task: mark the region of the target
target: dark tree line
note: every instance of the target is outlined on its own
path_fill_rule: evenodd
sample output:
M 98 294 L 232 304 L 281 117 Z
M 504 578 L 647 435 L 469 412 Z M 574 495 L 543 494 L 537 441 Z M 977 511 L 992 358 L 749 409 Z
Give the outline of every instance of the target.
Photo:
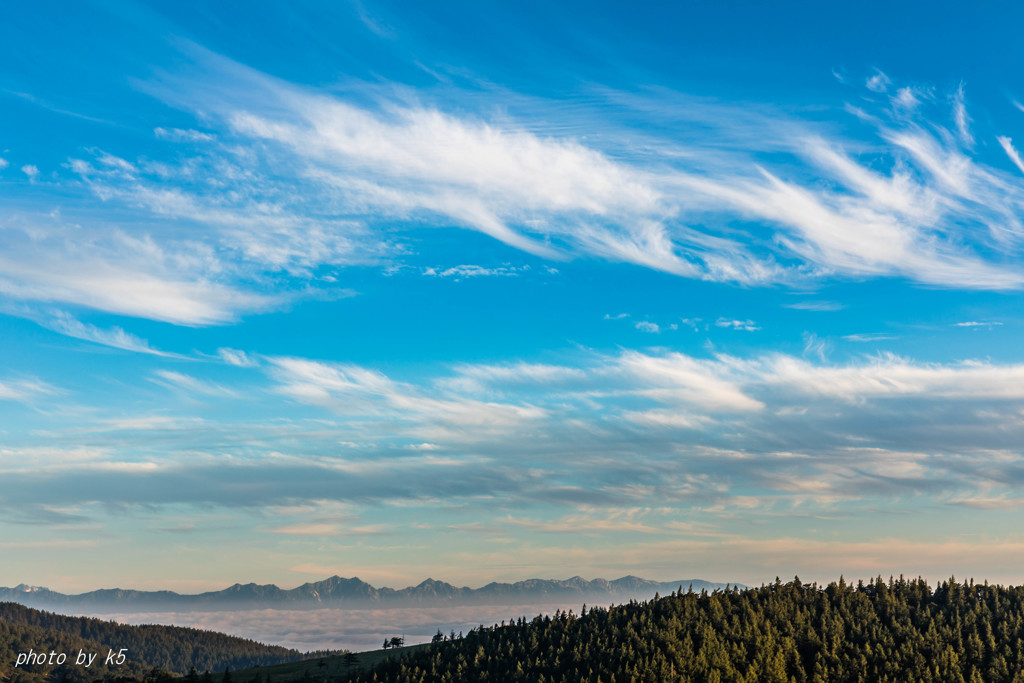
M 947 581 L 932 590 L 924 580 L 901 579 L 848 585 L 842 580 L 827 586 L 781 581 L 760 588 L 696 594 L 679 592 L 664 598 L 575 614 L 565 613 L 470 631 L 464 638 L 435 644 L 406 657 L 384 661 L 373 669 L 349 675 L 343 681 L 433 682 L 498 681 L 538 683 L 581 681 L 624 683 L 674 681 L 776 683 L 852 681 L 972 683 L 985 682 L 1024 682 L 1024 589 Z
M 83 683 L 97 679 L 111 679 L 121 676 L 134 680 L 145 678 L 146 668 L 136 661 L 127 661 L 123 666 L 109 667 L 105 665 L 105 657 L 110 649 L 103 644 L 73 634 L 48 629 L 38 626 L 12 622 L 0 614 L 0 680 L 16 683 L 41 683 L 45 681 L 62 681 L 66 683 Z M 52 652 L 68 654 L 69 660 L 62 665 L 34 664 L 15 666 L 19 654 L 31 651 L 48 653 Z M 80 650 L 90 653 L 97 653 L 96 659 L 89 669 L 74 664 L 74 660 Z

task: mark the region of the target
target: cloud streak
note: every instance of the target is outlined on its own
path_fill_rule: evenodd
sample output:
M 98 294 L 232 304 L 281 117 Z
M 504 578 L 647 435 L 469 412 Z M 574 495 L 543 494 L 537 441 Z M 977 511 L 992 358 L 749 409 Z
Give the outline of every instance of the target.
M 955 128 L 949 132 L 925 117 L 941 104 L 878 113 L 873 144 L 882 144 L 889 168 L 863 164 L 855 153 L 865 142 L 844 140 L 811 123 L 687 102 L 689 118 L 713 129 L 714 144 L 688 147 L 672 140 L 656 141 L 654 154 L 624 147 L 595 148 L 576 138 L 543 136 L 531 129 L 529 120 L 451 114 L 408 96 L 387 96 L 355 87 L 350 98 L 326 95 L 288 84 L 193 47 L 191 51 L 220 95 L 176 77 L 148 87 L 155 93 L 184 106 L 216 112 L 231 135 L 252 141 L 266 152 L 266 163 L 291 170 L 318 202 L 373 230 L 381 220 L 454 224 L 485 233 L 513 247 L 551 260 L 590 256 L 639 265 L 690 278 L 760 284 L 836 275 L 848 277 L 899 276 L 938 286 L 1000 289 L 1020 287 L 1024 278 L 1014 260 L 1020 248 L 1018 211 L 1024 204 L 1022 188 L 970 156 L 971 136 L 962 86 L 950 98 Z M 611 141 L 625 135 L 611 114 L 601 132 Z M 741 122 L 767 132 L 760 144 L 739 132 Z M 890 80 L 879 71 L 868 84 L 883 88 Z M 771 240 L 749 222 L 772 226 Z M 658 103 L 632 101 L 628 104 L 656 109 Z M 759 156 L 775 153 L 772 163 Z
M 1 497 L 4 505 L 114 502 L 135 505 L 210 504 L 242 507 L 291 504 L 304 499 L 422 504 L 441 495 L 452 504 L 484 497 L 547 506 L 620 505 L 643 500 L 721 510 L 743 509 L 752 499 L 767 509 L 811 505 L 822 509 L 865 498 L 889 505 L 905 496 L 924 495 L 941 504 L 1012 500 L 1017 486 L 1024 486 L 1024 466 L 1013 450 L 1024 432 L 1024 367 L 983 361 L 923 363 L 892 355 L 869 356 L 840 365 L 777 353 L 741 358 L 721 354 L 700 358 L 679 353 L 626 351 L 616 355 L 585 355 L 568 364 L 460 364 L 439 375 L 401 381 L 368 367 L 289 357 L 271 357 L 238 369 L 267 378 L 265 397 L 280 396 L 288 404 L 315 411 L 308 419 L 226 424 L 160 414 L 89 420 L 83 428 L 37 433 L 32 437 L 48 467 L 23 467 L 28 451 L 10 450 Z M 160 370 L 150 378 L 167 389 L 227 405 L 242 400 L 240 393 L 176 371 Z M 3 380 L 0 396 L 10 400 L 31 401 L 53 390 L 35 382 Z M 308 517 L 278 525 L 297 531 Z M 247 412 L 266 401 L 246 398 Z
M 38 380 L 28 379 L 19 379 L 11 380 L 9 379 L 0 381 L 0 400 L 5 400 L 23 402 L 27 402 L 42 396 L 50 395 L 56 393 L 56 388 Z
M 90 229 L 65 223 L 59 217 L 19 215 L 0 229 L 0 293 L 16 300 L 67 305 L 184 325 L 221 324 L 235 320 L 240 312 L 266 309 L 279 304 L 283 296 L 277 293 L 260 293 L 226 282 L 208 248 L 197 242 L 177 240 L 162 244 L 149 236 L 137 237 L 118 230 L 109 230 L 94 226 Z M 115 335 L 99 333 L 67 320 L 56 320 L 52 326 L 80 335 L 116 341 Z
M 869 113 L 857 109 L 867 129 L 861 139 L 843 138 L 828 126 L 757 107 L 741 109 L 670 93 L 643 96 L 603 91 L 586 122 L 598 136 L 553 135 L 538 120 L 558 103 L 532 101 L 532 113 L 498 115 L 456 91 L 444 107 L 407 90 L 374 88 L 354 82 L 331 94 L 282 81 L 185 43 L 193 67 L 137 84 L 145 91 L 203 116 L 203 130 L 157 126 L 155 143 L 176 149 L 175 162 L 129 159 L 92 148 L 91 158 L 70 158 L 64 174 L 119 219 L 112 225 L 94 220 L 86 196 L 74 220 L 39 211 L 13 214 L 0 228 L 0 294 L 14 300 L 78 307 L 192 326 L 226 324 L 307 296 L 337 293 L 338 273 L 351 266 L 399 266 L 410 255 L 401 237 L 427 226 L 468 228 L 545 260 L 600 259 L 631 264 L 689 278 L 754 285 L 803 284 L 835 278 L 899 277 L 938 287 L 1003 290 L 1021 288 L 1024 190 L 1018 180 L 976 158 L 964 86 L 947 97 L 897 98 Z M 642 114 L 657 125 L 668 109 L 687 112 L 659 137 L 626 125 L 623 113 Z M 517 274 L 514 267 L 459 266 L 424 271 L 447 277 Z M 865 86 L 883 92 L 893 82 L 879 70 Z M 997 139 L 1013 164 L 1022 165 L 1009 137 Z
M 118 349 L 164 357 L 184 358 L 182 356 L 153 348 L 147 341 L 129 333 L 119 327 L 104 329 L 82 322 L 62 311 L 50 318 L 42 320 L 41 324 L 45 327 L 61 334 L 71 337 Z
M 314 290 L 335 290 L 336 275 L 316 276 L 320 270 L 401 261 L 403 249 L 381 231 L 384 226 L 456 225 L 482 233 L 544 259 L 597 258 L 633 264 L 689 278 L 754 284 L 793 283 L 832 277 L 902 277 L 940 287 L 1011 289 L 1024 285 L 1020 264 L 1024 191 L 1016 180 L 974 159 L 963 86 L 949 98 L 954 127 L 946 131 L 934 118 L 940 100 L 874 115 L 874 145 L 881 148 L 887 163 L 867 165 L 856 153 L 866 141 L 844 140 L 821 126 L 790 117 L 687 101 L 688 120 L 710 130 L 710 144 L 655 139 L 648 150 L 617 143 L 627 136 L 612 106 L 599 128 L 608 143 L 601 149 L 579 138 L 536 133 L 529 118 L 449 112 L 407 94 L 389 95 L 355 84 L 347 97 L 293 86 L 190 45 L 197 66 L 191 75 L 166 75 L 141 87 L 180 106 L 209 113 L 210 132 L 157 126 L 158 141 L 182 149 L 186 161 L 176 164 L 124 159 L 103 151 L 68 162 L 74 177 L 102 203 L 147 226 L 142 233 L 25 214 L 9 220 L 0 233 L 0 293 L 16 300 L 55 303 L 187 325 L 225 324 L 247 313 L 273 309 Z M 515 273 L 514 269 L 461 266 L 428 272 L 459 277 Z M 608 101 L 657 114 L 660 104 L 608 93 Z M 1020 160 L 1008 137 L 997 138 L 1015 166 Z M 891 82 L 879 71 L 867 85 L 882 90 Z M 764 131 L 759 141 L 741 133 L 745 126 Z

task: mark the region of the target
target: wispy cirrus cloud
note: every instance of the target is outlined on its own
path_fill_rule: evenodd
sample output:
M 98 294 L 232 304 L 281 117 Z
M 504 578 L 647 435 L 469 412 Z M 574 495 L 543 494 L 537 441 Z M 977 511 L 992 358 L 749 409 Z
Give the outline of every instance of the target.
M 45 396 L 57 393 L 57 389 L 51 385 L 36 379 L 21 378 L 23 379 L 14 379 L 0 380 L 0 400 L 27 402 Z
M 1024 173 L 1024 164 L 1018 151 L 1014 146 L 1010 137 L 1004 136 L 997 136 L 997 140 L 1010 160 L 1012 161 L 1014 165 Z
M 58 312 L 52 316 L 41 320 L 43 326 L 54 331 L 67 336 L 118 349 L 164 357 L 185 358 L 183 356 L 153 348 L 147 341 L 127 332 L 122 328 L 115 326 L 108 329 L 104 329 L 90 324 L 81 322 L 65 312 Z
M 867 79 L 865 83 L 867 89 L 875 92 L 882 93 L 886 91 L 888 87 L 892 82 L 887 75 L 880 70 L 876 69 L 874 74 Z
M 433 276 L 445 278 L 466 278 L 496 276 L 502 276 L 506 277 L 519 275 L 529 270 L 529 266 L 518 267 L 510 266 L 487 267 L 476 265 L 460 265 L 447 268 L 436 268 L 432 267 L 424 269 L 423 274 L 427 276 Z
M 175 147 L 174 161 L 127 158 L 100 149 L 68 161 L 71 176 L 134 231 L 99 223 L 84 210 L 78 223 L 26 212 L 8 219 L 0 230 L 0 293 L 11 299 L 75 306 L 186 325 L 224 324 L 252 312 L 272 310 L 302 296 L 338 290 L 338 270 L 355 265 L 395 265 L 408 254 L 401 235 L 426 226 L 461 226 L 546 259 L 597 258 L 641 266 L 689 278 L 757 285 L 848 278 L 901 277 L 942 288 L 1011 289 L 1024 285 L 1020 264 L 1024 191 L 1016 179 L 976 158 L 965 86 L 943 99 L 913 89 L 914 107 L 906 98 L 857 113 L 865 124 L 862 138 L 842 137 L 831 126 L 765 107 L 734 107 L 673 93 L 628 94 L 599 90 L 597 110 L 568 128 L 580 134 L 556 134 L 533 120 L 556 103 L 535 100 L 519 113 L 495 114 L 484 96 L 448 92 L 461 106 L 423 101 L 427 94 L 355 83 L 332 93 L 289 84 L 193 46 L 182 48 L 195 62 L 190 70 L 160 75 L 138 87 L 185 109 L 203 113 L 203 130 L 157 126 L 157 143 Z M 678 115 L 662 134 L 637 130 L 624 120 L 639 115 L 666 126 L 668 108 Z M 514 273 L 500 268 L 462 266 L 432 271 L 448 277 Z M 878 71 L 866 85 L 879 92 L 893 83 Z M 1013 164 L 1015 150 L 1008 137 L 997 137 Z M 589 126 L 602 135 L 584 138 Z
M 718 318 L 715 323 L 716 327 L 738 330 L 749 331 L 757 331 L 761 329 L 754 321 L 749 319 L 743 320 L 739 320 L 724 318 Z
M 966 327 L 970 328 L 979 327 L 989 327 L 1000 326 L 1004 323 L 996 321 L 965 321 L 954 323 L 954 326 L 959 327 Z
M 886 333 L 857 333 L 842 336 L 844 340 L 855 342 L 871 342 L 898 339 L 897 335 Z
M 131 235 L 121 230 L 94 225 L 89 228 L 65 222 L 60 217 L 20 215 L 7 219 L 0 231 L 0 292 L 13 300 L 79 306 L 84 308 L 186 325 L 222 324 L 236 319 L 240 312 L 262 310 L 277 305 L 286 297 L 282 294 L 252 291 L 227 277 L 209 245 L 187 239 L 159 241 L 151 236 Z M 86 334 L 88 330 L 69 323 L 64 328 Z
M 834 301 L 812 301 L 805 301 L 789 304 L 785 304 L 786 307 L 798 310 L 802 310 L 828 312 L 841 310 L 844 308 L 844 304 Z
M 518 362 L 505 364 L 459 364 L 454 367 L 455 376 L 435 380 L 434 385 L 443 389 L 469 395 L 489 392 L 491 387 L 498 386 L 514 387 L 522 390 L 529 387 L 540 388 L 546 387 L 555 390 L 586 380 L 587 373 L 583 368 L 537 363 Z
M 217 350 L 218 355 L 222 361 L 229 365 L 239 367 L 254 367 L 259 364 L 258 360 L 253 356 L 241 350 L 223 347 Z
M 545 417 L 546 410 L 524 403 L 516 404 L 494 401 L 481 401 L 463 396 L 453 395 L 440 397 L 409 384 L 397 382 L 378 372 L 357 366 L 313 361 L 297 358 L 272 358 L 273 374 L 280 382 L 279 392 L 302 402 L 310 403 L 338 412 L 362 415 L 368 418 L 383 416 L 389 420 L 407 424 L 408 433 L 431 440 L 439 437 L 476 439 L 511 433 Z
M 239 394 L 234 390 L 178 372 L 166 370 L 157 370 L 151 380 L 164 386 L 193 394 L 216 397 L 238 398 Z
M 673 140 L 652 140 L 641 149 L 618 146 L 614 113 L 605 124 L 606 150 L 588 146 L 578 139 L 543 136 L 531 130 L 529 120 L 449 114 L 414 98 L 355 90 L 349 98 L 321 94 L 274 79 L 193 47 L 191 51 L 225 95 L 189 94 L 188 81 L 170 77 L 150 90 L 181 105 L 217 112 L 233 136 L 259 141 L 274 165 L 293 169 L 322 202 L 371 227 L 381 220 L 452 221 L 529 252 L 556 259 L 585 255 L 632 263 L 692 278 L 761 283 L 835 275 L 860 277 L 901 276 L 936 285 L 995 289 L 1019 287 L 1024 279 L 1010 257 L 1020 249 L 1016 211 L 1024 202 L 1023 192 L 998 171 L 970 158 L 971 140 L 963 85 L 948 99 L 955 125 L 949 132 L 929 118 L 945 104 L 938 100 L 908 112 L 884 111 L 873 117 L 876 138 L 867 142 L 837 138 L 824 127 L 790 117 L 688 101 L 688 118 L 713 128 L 714 144 L 691 146 Z M 889 168 L 862 163 L 856 155 L 865 144 L 883 145 Z M 778 231 L 772 241 L 739 225 L 756 220 Z M 658 106 L 617 96 L 619 105 L 653 112 Z M 764 131 L 761 141 L 739 132 L 740 120 Z M 869 81 L 877 88 L 890 82 L 880 71 Z M 759 156 L 774 152 L 771 164 Z
M 970 127 L 971 120 L 968 114 L 965 100 L 966 98 L 964 85 L 961 81 L 956 91 L 952 94 L 951 98 L 953 110 L 953 118 L 956 126 L 956 130 L 961 142 L 968 146 L 974 145 L 974 138 L 971 132 Z
M 158 127 L 153 130 L 155 136 L 159 138 L 178 141 L 197 142 L 210 142 L 216 139 L 214 135 L 191 129 L 181 129 L 175 128 L 167 129 L 162 127 Z

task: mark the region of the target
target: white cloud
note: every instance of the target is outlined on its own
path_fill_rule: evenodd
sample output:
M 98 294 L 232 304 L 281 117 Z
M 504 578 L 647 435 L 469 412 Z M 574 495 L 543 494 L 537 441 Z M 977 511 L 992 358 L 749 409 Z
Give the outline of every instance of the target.
M 913 88 L 907 87 L 903 87 L 898 90 L 896 94 L 892 99 L 895 106 L 904 109 L 911 110 L 921 104 L 918 93 Z
M 700 331 L 701 329 L 708 330 L 709 328 L 708 324 L 703 322 L 702 318 L 682 318 L 681 322 L 691 328 L 695 331 Z
M 958 134 L 962 142 L 967 145 L 973 145 L 974 139 L 970 129 L 970 124 L 971 120 L 966 110 L 964 85 L 962 82 L 952 97 L 953 107 L 953 114 Z
M 954 323 L 954 326 L 963 327 L 985 327 L 1000 326 L 1004 323 L 1000 322 L 974 321 L 965 321 L 963 322 Z
M 458 119 L 430 109 L 394 108 L 389 116 L 375 115 L 340 102 L 292 93 L 282 96 L 282 105 L 291 106 L 300 119 L 292 124 L 271 121 L 248 114 L 237 113 L 230 122 L 239 132 L 303 147 L 313 156 L 340 158 L 372 172 L 386 169 L 391 175 L 435 183 L 441 181 L 451 188 L 473 188 L 481 194 L 519 200 L 525 206 L 551 209 L 578 208 L 595 213 L 609 212 L 618 206 L 643 209 L 656 206 L 660 196 L 637 175 L 600 154 L 573 141 L 545 140 L 527 132 Z M 469 202 L 465 213 L 474 213 Z
M 635 328 L 643 332 L 652 333 L 659 333 L 660 329 L 659 325 L 655 323 L 647 321 L 637 321 L 634 325 Z
M 216 136 L 196 130 L 172 128 L 168 129 L 158 127 L 154 129 L 154 135 L 159 138 L 177 141 L 196 142 L 211 142 L 216 140 Z
M 584 378 L 586 374 L 584 370 L 574 367 L 534 363 L 513 363 L 515 364 L 497 365 L 465 364 L 456 366 L 456 371 L 460 379 L 470 379 L 476 382 L 489 383 L 535 384 L 548 386 L 562 382 Z
M 240 367 L 253 367 L 259 364 L 256 360 L 244 351 L 228 348 L 219 348 L 217 351 L 218 355 L 223 361 L 229 365 Z
M 819 337 L 813 333 L 804 333 L 804 346 L 803 353 L 805 356 L 812 355 L 817 356 L 823 363 L 826 359 L 826 356 L 830 346 L 828 341 Z
M 444 269 L 436 268 L 425 268 L 424 275 L 430 276 L 463 278 L 464 277 L 501 276 L 516 276 L 521 273 L 529 270 L 529 266 L 513 267 L 515 266 L 486 267 L 475 265 L 460 265 Z
M 662 194 L 641 170 L 619 163 L 573 140 L 544 139 L 508 121 L 499 125 L 454 117 L 428 108 L 393 106 L 378 114 L 337 101 L 265 84 L 292 114 L 291 120 L 271 119 L 253 112 L 236 111 L 227 115 L 235 133 L 280 142 L 305 162 L 316 164 L 318 176 L 335 187 L 349 202 L 371 205 L 375 211 L 440 214 L 530 253 L 557 258 L 564 251 L 521 230 L 542 219 L 545 231 L 579 243 L 595 253 L 680 274 L 699 275 L 700 267 L 677 255 L 663 224 L 643 217 L 667 211 Z
M 151 347 L 147 341 L 129 333 L 116 326 L 109 329 L 102 329 L 90 324 L 83 323 L 63 311 L 51 317 L 41 320 L 41 324 L 45 327 L 61 334 L 107 346 L 124 350 L 167 357 L 182 357 L 178 355 L 166 352 Z
M 818 311 L 822 312 L 842 310 L 845 306 L 841 303 L 832 301 L 804 301 L 791 304 L 785 304 L 785 307 L 800 310 Z
M 483 401 L 456 395 L 437 397 L 412 385 L 396 382 L 381 373 L 358 366 L 319 362 L 295 358 L 271 358 L 273 376 L 280 382 L 279 391 L 300 402 L 317 405 L 336 412 L 382 418 L 405 424 L 409 434 L 425 436 L 437 442 L 439 436 L 458 439 L 467 438 L 472 440 L 509 432 L 546 417 L 546 410 L 525 403 L 515 404 Z
M 38 398 L 56 393 L 56 389 L 50 385 L 38 380 L 21 379 L 15 380 L 8 380 L 0 381 L 0 400 L 6 400 L 22 402 L 29 402 Z
M 0 228 L 0 293 L 14 299 L 70 304 L 108 312 L 187 325 L 221 324 L 236 319 L 240 312 L 262 310 L 280 305 L 284 295 L 257 293 L 228 282 L 219 263 L 204 245 L 189 241 L 172 241 L 161 244 L 149 237 L 135 237 L 122 232 L 62 224 L 54 217 L 19 218 L 19 222 Z
M 699 404 L 710 410 L 728 410 L 749 411 L 762 409 L 764 404 L 748 396 L 733 378 L 729 362 L 702 361 L 682 354 L 669 354 L 665 356 L 650 356 L 634 352 L 626 352 L 615 362 L 616 370 L 623 373 L 640 385 L 638 393 L 663 403 L 674 403 Z
M 885 92 L 892 82 L 886 74 L 881 71 L 876 69 L 876 73 L 867 79 L 865 85 L 869 90 L 880 93 Z
M 2 170 L 8 167 L 9 163 L 6 159 L 0 158 L 0 170 Z
M 1024 365 L 997 365 L 975 361 L 948 365 L 918 364 L 887 354 L 867 364 L 842 366 L 813 365 L 789 356 L 775 356 L 768 364 L 769 372 L 762 374 L 762 380 L 774 385 L 796 389 L 808 394 L 830 396 L 852 402 L 881 397 L 912 396 L 929 399 L 951 398 L 962 399 L 988 398 L 1001 399 L 1024 399 Z
M 699 251 L 677 243 L 665 219 L 677 212 L 673 201 L 665 203 L 665 191 L 657 175 L 569 138 L 541 137 L 524 123 L 505 118 L 486 120 L 470 116 L 456 117 L 431 107 L 395 100 L 371 108 L 315 94 L 269 78 L 195 48 L 221 79 L 218 96 L 206 89 L 200 100 L 190 98 L 191 86 L 152 86 L 162 97 L 221 116 L 236 135 L 279 144 L 262 146 L 268 153 L 268 162 L 314 182 L 307 186 L 324 203 L 371 222 L 402 220 L 443 220 L 479 230 L 518 248 L 553 258 L 565 258 L 581 252 L 634 263 L 687 276 L 749 281 L 777 275 L 778 267 L 751 257 L 738 243 L 693 232 L 691 236 Z M 712 243 L 729 248 L 728 255 L 706 249 Z
M 209 396 L 234 398 L 238 396 L 237 392 L 228 388 L 181 373 L 167 370 L 157 370 L 154 374 L 153 381 L 166 387 L 185 391 L 191 393 Z
M 139 170 L 134 164 L 122 158 L 101 151 L 95 160 L 102 166 L 111 170 L 119 172 L 129 177 L 138 172 Z
M 35 181 L 39 174 L 39 169 L 34 165 L 28 164 L 22 166 L 21 170 L 31 181 Z
M 1024 209 L 1024 191 L 963 152 L 972 140 L 962 85 L 948 101 L 936 100 L 925 88 L 900 88 L 892 102 L 893 111 L 862 115 L 876 129 L 886 163 L 860 162 L 855 153 L 865 142 L 843 140 L 806 121 L 693 100 L 671 109 L 698 123 L 707 141 L 684 146 L 670 139 L 650 141 L 654 156 L 627 143 L 635 134 L 604 123 L 605 150 L 577 138 L 543 135 L 530 128 L 530 118 L 451 113 L 409 97 L 372 91 L 360 101 L 318 93 L 277 80 L 192 46 L 192 53 L 209 71 L 197 80 L 146 86 L 165 99 L 218 118 L 236 136 L 259 142 L 246 156 L 215 147 L 207 163 L 234 192 L 188 194 L 160 182 L 139 183 L 83 171 L 98 193 L 147 205 L 160 214 L 222 226 L 223 239 L 251 259 L 293 272 L 325 263 L 369 262 L 390 249 L 374 232 L 382 224 L 440 222 L 480 231 L 519 249 L 553 259 L 592 256 L 630 263 L 687 277 L 755 284 L 842 275 L 857 277 L 902 276 L 939 286 L 1001 289 L 1022 287 L 1018 214 Z M 609 92 L 608 96 L 656 117 L 667 104 Z M 509 274 L 501 269 L 461 265 L 427 274 L 454 276 Z M 927 117 L 944 102 L 952 105 L 955 130 L 950 133 Z M 779 232 L 770 239 L 736 229 L 736 218 L 770 225 Z M 880 70 L 867 81 L 867 88 L 884 92 L 892 83 Z M 326 209 L 344 222 L 312 220 Z M 222 196 L 243 198 L 226 204 Z
M 116 313 L 188 325 L 204 325 L 224 323 L 236 319 L 238 309 L 257 310 L 268 306 L 268 297 L 238 291 L 212 282 L 192 282 L 160 279 L 150 273 L 102 262 L 79 264 L 78 272 L 53 270 L 49 265 L 56 266 L 57 259 L 51 256 L 47 265 L 15 263 L 8 259 L 0 258 L 4 277 L 0 277 L 0 292 L 21 299 L 69 303 Z
M 714 324 L 718 327 L 747 331 L 756 331 L 762 329 L 753 321 L 748 319 L 746 320 L 736 320 L 725 318 L 718 318 Z
M 716 181 L 692 180 L 687 185 L 753 217 L 785 225 L 792 231 L 780 237 L 786 246 L 809 261 L 838 272 L 864 276 L 902 273 L 920 281 L 936 284 L 998 289 L 1020 287 L 1024 277 L 1008 263 L 1004 266 L 988 263 L 966 251 L 954 241 L 953 225 L 962 215 L 979 222 L 1002 239 L 1014 241 L 1016 218 L 1003 209 L 1008 201 L 1012 206 L 1024 200 L 1021 192 L 929 134 L 918 132 L 884 133 L 894 145 L 909 152 L 936 180 L 936 185 L 919 184 L 898 170 L 889 178 L 863 167 L 818 138 L 805 141 L 803 152 L 831 177 L 847 186 L 848 192 L 813 191 L 762 170 L 763 181 L 746 180 L 728 184 Z M 949 236 L 935 229 L 949 229 Z
M 1024 174 L 1024 164 L 1018 151 L 1013 145 L 1011 138 L 1004 136 L 998 136 L 997 140 L 1007 155 L 1017 168 Z
M 569 382 L 568 388 L 556 393 L 559 401 L 576 392 L 580 396 L 609 391 L 617 380 L 625 380 L 630 395 L 643 396 L 668 404 L 688 403 L 709 410 L 760 411 L 769 399 L 754 398 L 769 388 L 811 396 L 829 396 L 851 403 L 882 397 L 912 396 L 927 400 L 1024 399 L 1024 365 L 997 365 L 976 361 L 942 365 L 915 363 L 890 354 L 847 365 L 831 365 L 824 362 L 814 363 L 788 355 L 774 354 L 746 360 L 725 356 L 702 360 L 681 354 L 648 355 L 630 350 L 617 357 L 605 358 L 592 367 L 523 366 L 500 369 L 493 366 L 458 366 L 459 375 L 477 380 L 475 385 L 446 384 L 450 389 L 482 391 L 486 389 L 515 396 L 514 386 L 527 387 L 521 380 L 524 376 Z M 771 393 L 772 401 L 781 400 L 779 395 Z
M 861 140 L 844 139 L 823 125 L 759 107 L 729 107 L 670 93 L 656 96 L 603 92 L 611 103 L 674 123 L 663 139 L 643 137 L 613 116 L 581 118 L 579 136 L 553 135 L 540 122 L 549 103 L 532 101 L 519 117 L 482 106 L 430 103 L 404 92 L 350 83 L 353 97 L 293 86 L 193 47 L 202 75 L 141 85 L 171 102 L 202 113 L 208 132 L 158 126 L 153 134 L 191 155 L 174 164 L 95 151 L 91 160 L 70 159 L 72 174 L 131 229 L 120 231 L 100 223 L 56 225 L 19 216 L 0 226 L 0 294 L 12 299 L 63 304 L 187 325 L 222 324 L 320 291 L 340 279 L 336 270 L 356 264 L 398 267 L 406 251 L 396 233 L 422 225 L 463 226 L 548 259 L 601 258 L 705 280 L 771 284 L 839 277 L 901 277 L 941 287 L 1008 289 L 1023 287 L 1024 187 L 971 155 L 972 130 L 962 85 L 949 99 L 930 97 L 928 89 L 902 87 L 872 111 L 856 110 L 874 134 Z M 444 278 L 515 275 L 518 267 L 469 264 L 425 271 Z M 881 70 L 868 79 L 867 88 L 887 92 L 892 82 Z M 998 141 L 1015 165 L 1021 161 L 1008 137 Z
M 845 340 L 855 342 L 870 342 L 888 340 L 897 339 L 897 336 L 885 333 L 860 333 L 856 334 L 845 335 L 841 338 Z
M 136 173 L 117 167 L 98 168 L 89 162 L 72 159 L 71 168 L 103 202 L 115 201 L 142 208 L 165 221 L 164 229 L 173 235 L 184 227 L 202 227 L 211 234 L 203 240 L 196 238 L 188 247 L 201 244 L 212 253 L 215 248 L 228 251 L 225 265 L 244 271 L 258 267 L 308 277 L 311 269 L 317 266 L 375 262 L 386 248 L 376 239 L 367 237 L 360 221 L 352 219 L 321 218 L 324 208 L 318 201 L 312 206 L 307 205 L 309 197 L 321 198 L 300 186 L 309 180 L 300 174 L 292 179 L 260 169 L 260 161 L 233 148 L 216 147 L 206 156 L 175 167 L 164 164 L 146 164 Z M 201 189 L 185 189 L 198 181 Z

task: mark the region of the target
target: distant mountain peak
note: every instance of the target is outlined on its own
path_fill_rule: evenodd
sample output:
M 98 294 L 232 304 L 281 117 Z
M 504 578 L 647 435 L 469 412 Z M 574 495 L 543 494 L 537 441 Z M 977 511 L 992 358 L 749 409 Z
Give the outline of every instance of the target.
M 594 604 L 650 599 L 657 593 L 667 594 L 679 588 L 692 586 L 695 591 L 724 589 L 727 584 L 694 579 L 669 582 L 657 582 L 630 575 L 610 581 L 602 578 L 587 580 L 577 575 L 567 579 L 527 579 L 513 583 L 491 582 L 479 588 L 459 587 L 430 577 L 416 585 L 398 589 L 374 586 L 356 577 L 348 578 L 335 575 L 321 581 L 306 583 L 293 589 L 283 589 L 274 584 L 236 583 L 222 590 L 190 595 L 184 595 L 169 591 L 147 591 L 103 589 L 75 595 L 65 595 L 40 587 L 20 584 L 14 588 L 0 588 L 0 599 L 49 610 L 83 610 L 96 613 L 128 609 L 154 611 L 247 609 L 252 608 L 299 609 L 331 607 L 344 608 L 362 608 L 384 605 L 388 607 L 474 604 L 509 605 L 556 601 Z
M 453 585 L 443 581 L 436 580 L 432 578 L 427 578 L 419 584 L 418 583 L 417 587 L 433 586 L 451 586 Z

